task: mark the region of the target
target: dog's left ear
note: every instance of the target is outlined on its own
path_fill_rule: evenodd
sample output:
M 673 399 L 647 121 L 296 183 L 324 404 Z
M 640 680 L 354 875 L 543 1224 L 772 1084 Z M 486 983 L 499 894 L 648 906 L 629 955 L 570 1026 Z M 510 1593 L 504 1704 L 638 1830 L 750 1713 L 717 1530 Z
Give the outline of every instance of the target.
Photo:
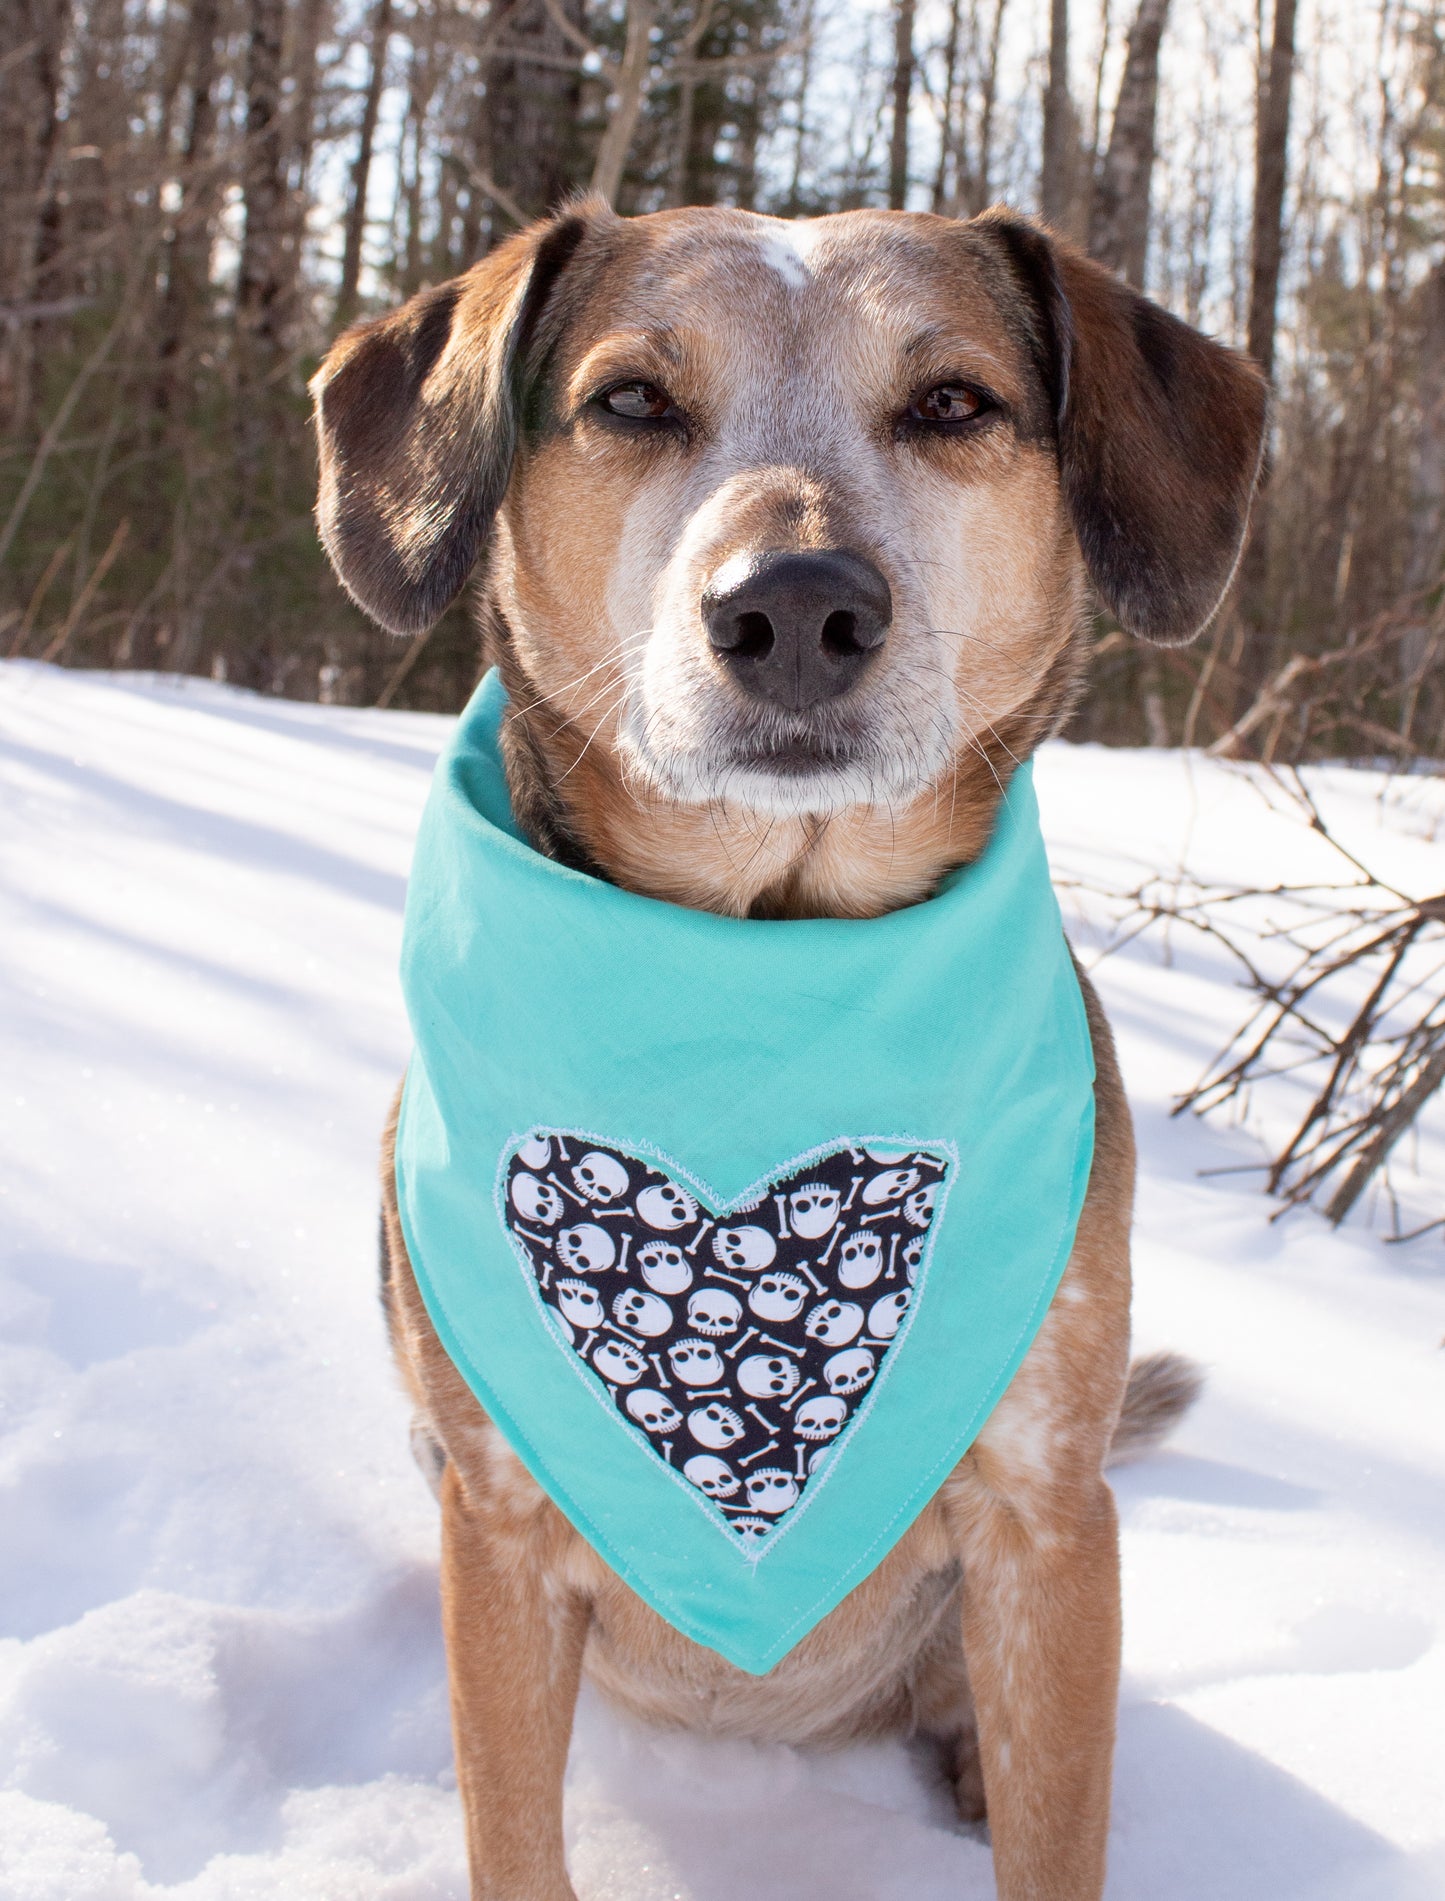
M 517 234 L 461 277 L 415 296 L 399 310 L 355 326 L 335 343 L 312 382 L 320 466 L 317 518 L 323 543 L 340 579 L 361 608 L 395 634 L 414 634 L 431 626 L 466 584 L 508 485 L 519 432 L 526 364 L 550 299 L 601 208 L 586 204 Z
M 1127 630 L 1156 642 L 1173 645 L 1191 640 L 1215 613 L 1232 578 L 1242 548 L 1262 455 L 1268 390 L 1253 362 L 1173 317 L 1067 243 L 1021 217 L 995 212 L 978 219 L 973 227 L 1004 248 L 1016 283 L 1031 305 L 1034 357 L 1054 409 L 1063 492 L 1085 563 L 1099 598 Z

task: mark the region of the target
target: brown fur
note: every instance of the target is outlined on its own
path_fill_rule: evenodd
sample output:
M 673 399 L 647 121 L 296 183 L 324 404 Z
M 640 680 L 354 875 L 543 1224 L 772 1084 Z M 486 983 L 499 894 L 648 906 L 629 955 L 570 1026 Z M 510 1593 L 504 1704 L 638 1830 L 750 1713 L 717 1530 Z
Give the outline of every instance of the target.
M 1007 774 L 1056 726 L 1077 686 L 1085 576 L 1126 624 L 1156 639 L 1186 638 L 1214 606 L 1236 560 L 1259 454 L 1264 395 L 1254 373 L 1032 226 L 998 213 L 972 223 L 862 212 L 791 229 L 739 213 L 669 213 L 627 222 L 587 205 L 514 240 L 458 282 L 344 338 L 317 378 L 324 534 L 346 584 L 391 627 L 423 626 L 460 587 L 490 532 L 485 601 L 490 645 L 512 696 L 503 743 L 516 813 L 537 847 L 640 892 L 742 916 L 872 915 L 918 899 L 985 845 Z M 621 1584 L 528 1477 L 442 1349 L 417 1291 L 396 1216 L 389 1130 L 383 1171 L 389 1317 L 396 1357 L 440 1463 L 443 1595 L 459 1773 L 476 1901 L 570 1901 L 561 1834 L 561 1782 L 580 1671 L 645 1721 L 819 1746 L 890 1732 L 935 1736 L 951 1753 L 963 1815 L 989 1814 L 1002 1901 L 1096 1901 L 1102 1887 L 1119 1651 L 1118 1543 L 1106 1459 L 1156 1439 L 1190 1395 L 1158 1365 L 1126 1396 L 1133 1141 L 1109 1030 L 1085 981 L 1097 1065 L 1095 1161 L 1074 1248 L 1053 1305 L 1018 1373 L 968 1455 L 878 1569 L 762 1679 L 685 1640 Z M 855 548 L 884 571 L 895 601 L 888 645 L 857 691 L 814 721 L 811 742 L 837 763 L 801 796 L 748 750 L 800 743 L 800 729 L 743 704 L 701 639 L 697 604 L 709 576 L 736 551 Z M 974 378 L 999 401 L 987 428 L 944 439 L 895 424 L 917 388 Z M 674 397 L 679 427 L 653 436 L 612 427 L 592 398 L 611 378 L 653 381 Z

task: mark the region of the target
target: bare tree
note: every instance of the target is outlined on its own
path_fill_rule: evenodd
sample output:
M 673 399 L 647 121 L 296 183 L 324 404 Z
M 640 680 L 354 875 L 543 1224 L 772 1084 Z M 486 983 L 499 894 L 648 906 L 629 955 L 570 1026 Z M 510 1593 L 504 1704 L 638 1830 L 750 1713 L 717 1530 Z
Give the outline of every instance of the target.
M 1101 262 L 1122 273 L 1130 284 L 1143 289 L 1148 242 L 1158 94 L 1160 49 L 1170 0 L 1141 0 L 1130 33 L 1108 146 L 1095 179 L 1091 216 L 1090 249 Z
M 915 65 L 914 48 L 915 0 L 895 0 L 894 29 L 894 50 L 889 158 L 888 203 L 892 209 L 903 209 L 906 203 L 909 178 L 909 120 L 911 112 Z
M 1283 252 L 1283 214 L 1295 52 L 1296 0 L 1275 0 L 1272 39 L 1267 67 L 1261 79 L 1256 136 L 1255 186 L 1250 285 L 1246 346 L 1268 378 L 1273 379 L 1278 298 Z
M 284 162 L 282 86 L 285 0 L 249 0 L 245 132 L 240 173 L 245 218 L 237 285 L 237 316 L 241 339 L 244 378 L 250 385 L 264 382 L 282 348 L 290 315 L 289 228 Z
M 1040 195 L 1040 208 L 1045 219 L 1060 230 L 1068 230 L 1073 222 L 1077 177 L 1078 142 L 1076 117 L 1070 86 L 1069 63 L 1069 19 L 1068 0 L 1051 0 L 1048 79 L 1044 98 Z
M 369 71 L 356 152 L 351 169 L 342 265 L 335 310 L 336 321 L 346 323 L 355 314 L 359 295 L 359 283 L 376 128 L 385 81 L 387 56 L 393 13 L 393 0 L 378 0 L 369 33 Z

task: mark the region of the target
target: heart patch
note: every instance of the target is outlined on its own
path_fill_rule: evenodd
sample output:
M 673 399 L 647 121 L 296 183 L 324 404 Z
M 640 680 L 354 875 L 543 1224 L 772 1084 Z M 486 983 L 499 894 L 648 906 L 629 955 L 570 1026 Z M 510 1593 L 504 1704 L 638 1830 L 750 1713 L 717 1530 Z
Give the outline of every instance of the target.
M 865 1143 L 843 1145 L 787 1165 L 744 1205 L 713 1213 L 690 1186 L 626 1150 L 568 1132 L 535 1131 L 507 1157 L 503 1189 L 503 1216 L 557 1334 L 597 1381 L 625 1422 L 708 1502 L 746 1551 L 755 1552 L 792 1513 L 868 1407 L 887 1357 L 906 1330 L 950 1164 L 940 1151 Z

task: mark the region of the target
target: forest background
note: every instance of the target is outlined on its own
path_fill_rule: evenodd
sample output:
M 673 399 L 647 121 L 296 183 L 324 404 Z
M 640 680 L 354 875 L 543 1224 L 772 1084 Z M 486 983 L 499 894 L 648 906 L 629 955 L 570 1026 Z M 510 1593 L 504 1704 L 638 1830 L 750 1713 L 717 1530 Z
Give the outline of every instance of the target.
M 966 217 L 999 199 L 1041 214 L 1185 318 L 1253 351 L 1275 384 L 1274 439 L 1254 536 L 1231 598 L 1204 642 L 1186 652 L 1143 651 L 1099 620 L 1092 688 L 1073 735 L 1127 744 L 1202 744 L 1236 756 L 1441 759 L 1445 742 L 1445 0 L 864 0 L 4 0 L 0 39 L 0 652 L 78 665 L 197 672 L 289 697 L 454 710 L 476 678 L 478 642 L 464 603 L 408 647 L 370 626 L 337 588 L 315 542 L 305 380 L 338 326 L 455 273 L 579 186 L 594 186 L 625 212 L 716 202 L 792 216 L 880 204 Z

